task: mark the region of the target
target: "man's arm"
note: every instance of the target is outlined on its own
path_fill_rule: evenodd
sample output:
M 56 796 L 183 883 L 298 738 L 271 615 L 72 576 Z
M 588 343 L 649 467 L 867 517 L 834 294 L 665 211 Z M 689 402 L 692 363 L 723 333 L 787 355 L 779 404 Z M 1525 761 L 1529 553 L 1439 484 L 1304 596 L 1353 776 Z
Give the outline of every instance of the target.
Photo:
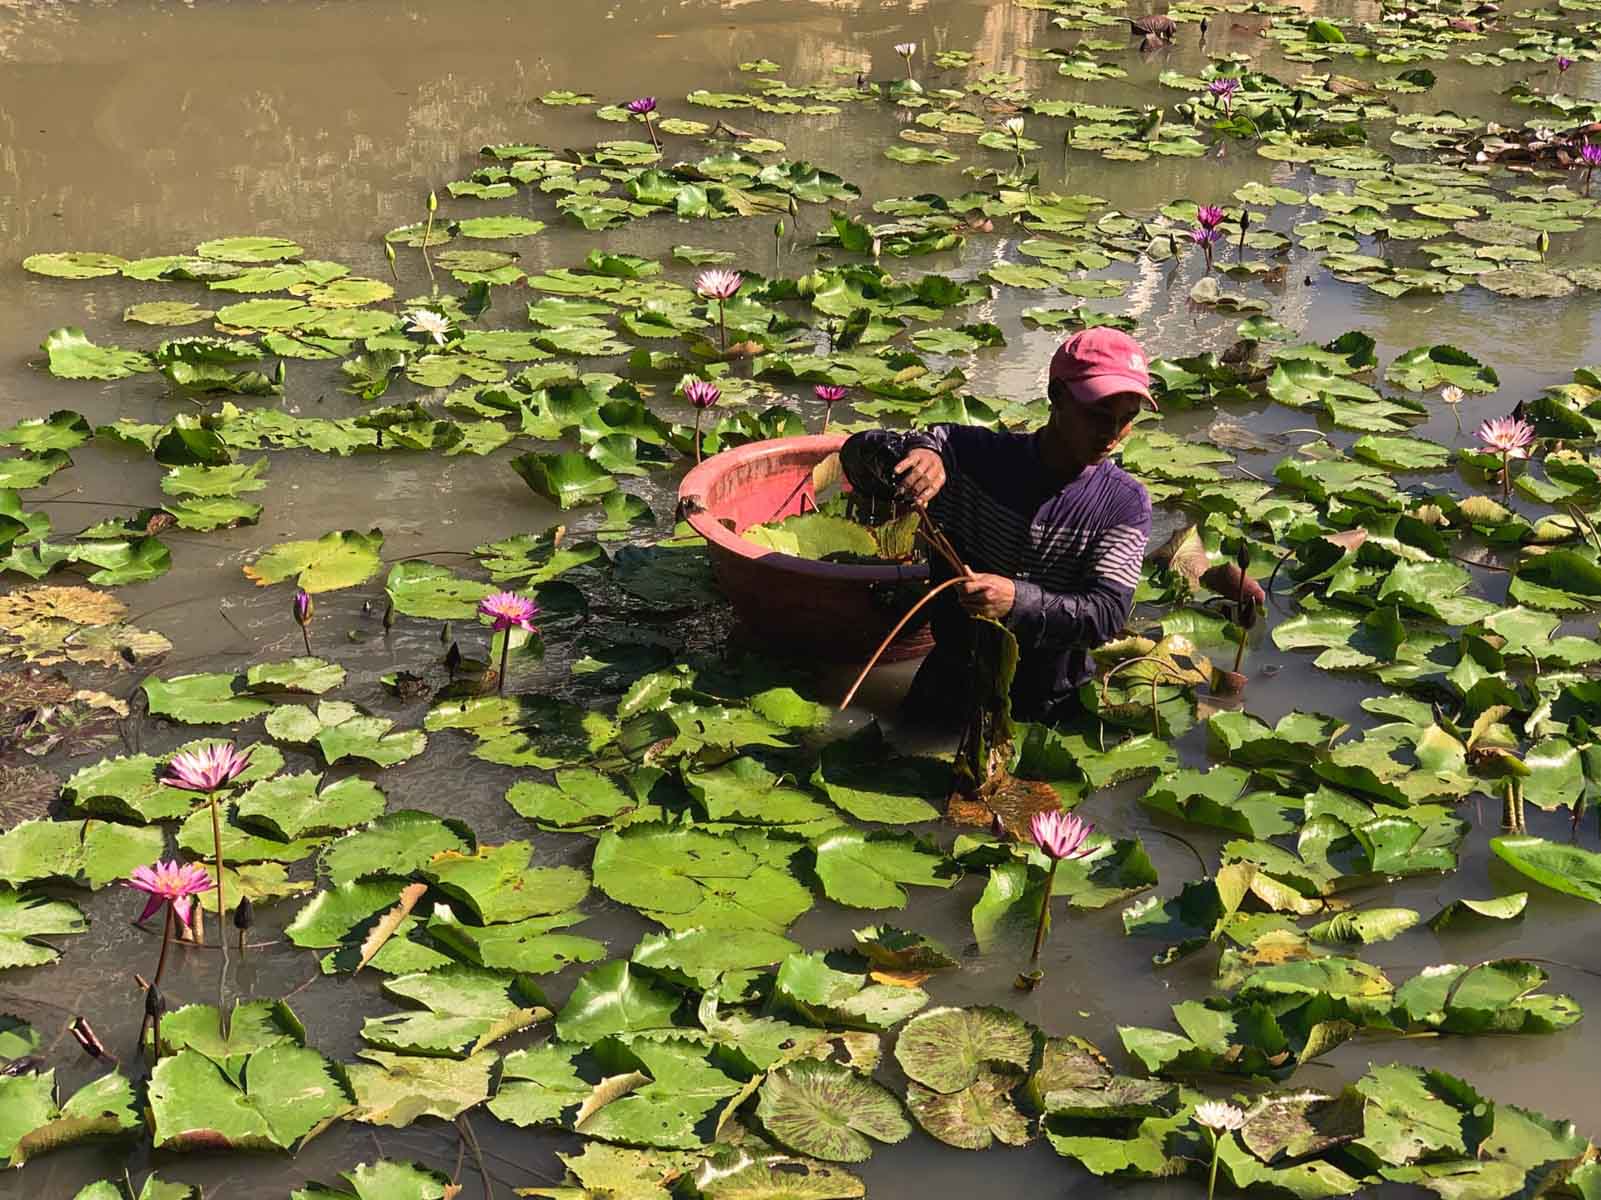
M 1109 527 L 1089 549 L 1091 582 L 1083 589 L 1070 592 L 1050 591 L 1028 580 L 1015 580 L 1012 607 L 1003 620 L 1024 648 L 1063 649 L 1075 646 L 1093 647 L 1114 638 L 1128 620 L 1150 530 L 1150 512 L 1148 498 L 1129 522 Z

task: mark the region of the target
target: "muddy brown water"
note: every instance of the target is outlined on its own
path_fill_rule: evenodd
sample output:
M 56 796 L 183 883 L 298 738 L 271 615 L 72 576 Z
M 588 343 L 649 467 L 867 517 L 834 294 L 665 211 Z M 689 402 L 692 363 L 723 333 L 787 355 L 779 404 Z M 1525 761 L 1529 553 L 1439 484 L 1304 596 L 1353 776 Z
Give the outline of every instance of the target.
M 38 250 L 106 250 L 131 257 L 184 250 L 209 237 L 262 232 L 294 237 L 311 253 L 384 278 L 381 232 L 421 217 L 428 189 L 470 173 L 480 144 L 518 140 L 577 146 L 618 132 L 583 108 L 544 108 L 535 97 L 556 87 L 592 92 L 601 103 L 653 92 L 667 114 L 713 119 L 677 99 L 694 88 L 738 89 L 741 62 L 770 57 L 792 83 L 897 74 L 894 42 L 917 41 L 921 72 L 938 49 L 973 50 L 983 69 L 1017 73 L 1050 96 L 1150 102 L 1160 69 L 1198 70 L 1204 61 L 1191 38 L 1106 85 L 1071 84 L 1020 52 L 1073 42 L 1040 12 L 1008 3 L 763 0 L 735 3 L 326 0 L 129 0 L 119 3 L 4 3 L 0 15 L 0 421 L 72 407 L 95 421 L 168 419 L 174 402 L 148 377 L 107 385 L 58 381 L 37 369 L 37 342 L 53 326 L 80 324 L 97 340 L 153 346 L 162 332 L 121 327 L 121 308 L 151 290 L 119 279 L 69 282 L 26 276 L 18 262 Z M 300 641 L 278 594 L 262 595 L 238 571 L 253 549 L 334 528 L 383 526 L 387 556 L 469 548 L 487 538 L 546 527 L 557 518 L 496 458 L 374 456 L 344 460 L 274 453 L 260 526 L 221 534 L 172 536 L 174 571 L 121 594 L 177 645 L 167 670 L 231 669 L 246 659 L 288 655 Z M 1377 338 L 1381 360 L 1420 343 L 1453 342 L 1498 368 L 1502 392 L 1463 404 L 1464 428 L 1601 356 L 1595 299 L 1510 303 L 1476 292 L 1395 302 L 1309 273 L 1297 251 L 1273 314 L 1321 341 L 1358 327 Z M 1051 1032 L 1086 1035 L 1122 1062 L 1116 1024 L 1168 1025 L 1169 1004 L 1208 993 L 1212 954 L 1155 972 L 1147 942 L 1124 939 L 1116 907 L 1059 921 L 1048 951 L 1046 984 L 1026 998 L 1011 990 L 1015 961 L 969 956 L 962 970 L 931 982 L 936 1002 L 1006 1004 Z M 0 1177 L 0 1196 L 66 1198 L 89 1180 L 152 1168 L 223 1198 L 274 1197 L 382 1154 L 452 1171 L 460 1149 L 455 1128 L 427 1121 L 401 1132 L 338 1124 L 295 1157 L 144 1154 L 117 1145 L 71 1149 Z M 1598 1027 L 1594 1017 L 1554 1037 L 1353 1041 L 1300 1071 L 1296 1083 L 1334 1089 L 1375 1062 L 1405 1060 L 1461 1073 L 1491 1097 L 1570 1119 L 1601 1138 Z M 112 1046 L 131 1046 L 139 1001 L 128 973 L 147 967 L 153 939 L 129 927 L 130 898 L 113 888 L 81 900 L 93 924 L 54 967 L 0 976 L 0 1006 L 44 1029 L 65 1091 L 92 1074 L 60 1031 L 70 1014 L 85 1013 Z M 1042 1145 L 967 1155 L 918 1134 L 860 1168 L 874 1198 L 937 1197 L 992 1193 L 1149 1194 L 1159 1185 L 1103 1183 Z M 1362 953 L 1399 979 L 1428 964 L 1520 953 L 1601 968 L 1601 909 L 1532 886 L 1527 920 L 1511 929 L 1437 936 L 1423 928 Z M 1177 196 L 1216 201 L 1252 177 L 1306 185 L 1305 176 L 1236 148 L 1232 158 L 1117 164 L 1050 146 L 1039 154 L 1044 187 L 1106 195 L 1126 211 L 1154 208 Z M 970 187 L 956 169 L 899 167 L 880 157 L 898 127 L 890 109 L 851 105 L 836 118 L 737 116 L 860 186 L 867 198 Z M 425 756 L 383 775 L 392 807 L 429 807 L 467 819 L 487 841 L 530 834 L 500 799 L 512 772 L 470 760 L 464 739 L 436 736 Z M 437 625 L 403 621 L 387 639 L 363 602 L 382 593 L 377 585 L 319 598 L 318 647 L 351 670 L 350 696 L 415 722 L 422 715 L 384 700 L 376 676 L 437 654 Z M 765 222 L 677 223 L 659 218 L 596 236 L 560 222 L 518 246 L 527 269 L 576 264 L 593 245 L 663 258 L 675 242 L 731 248 L 766 270 L 773 244 Z M 160 495 L 151 461 L 97 445 L 28 500 L 68 531 Z M 1358 719 L 1369 682 L 1332 677 L 1266 644 L 1255 652 L 1249 708 L 1270 721 L 1295 707 Z M 1235 320 L 1188 309 L 1193 264 L 1173 286 L 1147 264 L 1124 300 L 1156 355 L 1228 345 Z M 1000 322 L 1011 344 L 964 364 L 978 393 L 1035 394 L 1056 335 L 1023 327 L 1017 314 L 1042 296 L 1009 289 L 970 318 Z M 1447 900 L 1524 889 L 1525 883 L 1486 854 L 1498 813 L 1487 805 L 1453 877 L 1413 880 L 1363 896 L 1431 913 Z M 354 1055 L 363 1013 L 389 1010 L 372 978 L 319 980 L 293 1000 L 317 1047 L 334 1058 Z M 498 1193 L 556 1181 L 567 1136 L 519 1131 L 474 1115 Z M 1434 65 L 1443 78 L 1428 105 L 1520 120 L 1492 93 L 1516 74 Z M 893 918 L 964 948 L 980 881 L 971 879 Z M 312 956 L 280 943 L 250 956 L 236 983 L 247 994 L 281 996 L 309 978 Z M 328 370 L 291 362 L 286 409 L 336 415 L 353 409 Z M 970 273 L 1015 256 L 1015 238 L 975 237 L 962 253 L 915 261 L 904 269 Z M 820 904 L 793 931 L 809 947 L 845 944 L 851 928 L 879 918 Z M 1093 797 L 1085 811 L 1120 835 L 1152 827 L 1132 785 Z M 646 924 L 596 893 L 585 931 L 624 955 Z M 191 950 L 169 967 L 175 1000 L 203 1001 L 214 992 L 215 963 Z M 1188 849 L 1166 836 L 1146 836 L 1168 894 L 1199 870 Z M 1250 30 L 1221 29 L 1211 46 L 1278 68 Z M 1552 985 L 1601 1010 L 1601 980 L 1556 966 Z M 863 709 L 889 714 L 909 671 L 895 667 L 873 682 Z M 1231 413 L 1261 430 L 1286 430 L 1304 422 L 1283 408 L 1258 404 Z M 541 861 L 586 861 L 587 841 L 538 836 Z M 1439 405 L 1420 434 L 1462 446 L 1453 414 Z M 264 913 L 257 936 L 269 940 L 295 910 L 292 902 Z M 427 290 L 420 262 L 403 260 L 404 296 Z M 670 482 L 641 489 L 660 514 L 670 511 Z M 518 209 L 443 200 L 451 215 Z M 152 749 L 183 741 L 183 730 L 148 729 Z M 1186 762 L 1205 761 L 1198 731 L 1179 742 Z M 1535 831 L 1563 837 L 1566 821 L 1535 814 Z M 1182 833 L 1214 862 L 1216 840 L 1185 828 Z M 1242 455 L 1241 465 L 1265 475 L 1277 455 Z M 482 1188 L 469 1155 L 462 1177 L 469 1198 Z M 1205 427 L 1204 415 L 1169 418 L 1178 430 Z M 1502 576 L 1483 574 L 1482 594 L 1499 597 Z M 559 688 L 563 657 L 554 655 L 545 682 Z M 805 248 L 788 250 L 787 269 L 812 261 Z M 1182 1181 L 1160 1185 L 1163 1193 L 1200 1194 Z M 559 1003 L 572 981 L 558 977 L 549 990 Z

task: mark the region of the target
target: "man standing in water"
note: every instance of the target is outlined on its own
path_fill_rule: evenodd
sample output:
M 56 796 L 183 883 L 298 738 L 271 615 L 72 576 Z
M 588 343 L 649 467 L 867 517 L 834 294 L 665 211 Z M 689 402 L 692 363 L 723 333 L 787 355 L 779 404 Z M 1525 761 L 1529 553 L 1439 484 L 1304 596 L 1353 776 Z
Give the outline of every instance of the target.
M 842 447 L 841 466 L 854 488 L 876 498 L 922 502 L 973 574 L 933 601 L 931 618 L 936 645 L 917 674 L 905 705 L 912 717 L 947 724 L 963 719 L 972 687 L 970 660 L 974 624 L 967 615 L 996 619 L 1016 637 L 1021 653 L 1011 692 L 1014 715 L 1023 720 L 1056 721 L 1076 711 L 1076 688 L 1092 675 L 1091 649 L 1119 634 L 1130 614 L 1151 526 L 1151 502 L 1145 487 L 1110 460 L 1144 403 L 1154 407 L 1144 352 L 1132 336 L 1101 326 L 1077 333 L 1057 348 L 1048 373 L 1049 421 L 1034 433 L 995 432 L 981 427 L 945 424 L 914 432 L 875 430 L 855 434 Z M 934 584 L 955 573 L 939 556 L 930 556 Z

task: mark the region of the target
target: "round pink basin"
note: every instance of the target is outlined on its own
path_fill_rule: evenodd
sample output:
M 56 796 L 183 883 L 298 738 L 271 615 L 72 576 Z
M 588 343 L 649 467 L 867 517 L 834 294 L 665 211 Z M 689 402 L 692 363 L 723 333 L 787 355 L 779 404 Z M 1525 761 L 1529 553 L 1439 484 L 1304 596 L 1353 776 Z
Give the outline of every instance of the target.
M 742 530 L 815 508 L 811 475 L 814 467 L 843 444 L 846 435 L 827 434 L 777 439 L 736 447 L 704 461 L 685 476 L 679 490 L 680 510 L 695 531 L 706 539 L 715 575 L 749 634 L 769 643 L 774 652 L 805 655 L 829 662 L 863 663 L 899 619 L 926 590 L 927 570 L 925 566 L 857 565 L 819 562 L 769 550 L 740 536 Z M 919 619 L 885 652 L 886 662 L 925 656 L 933 644 L 926 621 Z

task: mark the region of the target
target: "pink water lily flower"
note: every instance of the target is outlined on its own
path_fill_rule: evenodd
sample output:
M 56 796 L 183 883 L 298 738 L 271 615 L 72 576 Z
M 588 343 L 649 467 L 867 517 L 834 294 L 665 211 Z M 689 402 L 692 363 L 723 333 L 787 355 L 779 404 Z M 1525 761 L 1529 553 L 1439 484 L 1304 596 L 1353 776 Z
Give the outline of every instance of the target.
M 1083 857 L 1090 852 L 1086 842 L 1095 827 L 1073 814 L 1054 810 L 1037 813 L 1030 820 L 1030 835 L 1035 844 L 1054 861 Z
M 704 410 L 714 406 L 720 399 L 720 389 L 714 384 L 706 380 L 696 378 L 684 383 L 683 392 L 685 400 L 698 410 Z
M 1208 85 L 1208 91 L 1216 101 L 1222 104 L 1227 112 L 1232 112 L 1232 101 L 1235 93 L 1239 91 L 1241 84 L 1239 79 L 1231 77 L 1225 77 L 1212 80 Z
M 178 863 L 174 861 L 160 861 L 153 865 L 135 868 L 126 884 L 130 888 L 146 893 L 150 897 L 137 921 L 142 923 L 158 912 L 163 904 L 170 904 L 174 915 L 187 929 L 190 925 L 193 896 L 211 890 L 215 885 L 204 868 L 196 863 Z
M 1197 207 L 1196 221 L 1205 229 L 1215 229 L 1225 221 L 1225 212 L 1221 207 L 1208 205 Z
M 695 291 L 704 298 L 722 300 L 726 301 L 737 293 L 743 282 L 743 277 L 739 272 L 718 268 L 713 268 L 699 274 L 695 281 Z
M 626 108 L 631 114 L 642 116 L 654 112 L 656 108 L 656 101 L 654 97 L 641 97 L 628 102 Z
M 1532 425 L 1516 417 L 1509 416 L 1485 420 L 1474 434 L 1486 448 L 1507 458 L 1528 458 L 1528 449 L 1535 440 L 1536 432 Z
M 532 621 L 539 611 L 539 606 L 531 599 L 509 591 L 493 593 L 479 602 L 478 616 L 491 620 L 495 632 L 502 632 L 514 627 L 530 632 L 538 632 Z
M 837 385 L 815 385 L 814 390 L 815 396 L 826 404 L 832 405 L 846 398 L 848 392 L 845 387 Z
M 172 757 L 159 781 L 170 787 L 204 793 L 212 793 L 229 784 L 248 768 L 253 749 L 241 751 L 231 742 L 213 742 L 197 750 L 182 751 Z

